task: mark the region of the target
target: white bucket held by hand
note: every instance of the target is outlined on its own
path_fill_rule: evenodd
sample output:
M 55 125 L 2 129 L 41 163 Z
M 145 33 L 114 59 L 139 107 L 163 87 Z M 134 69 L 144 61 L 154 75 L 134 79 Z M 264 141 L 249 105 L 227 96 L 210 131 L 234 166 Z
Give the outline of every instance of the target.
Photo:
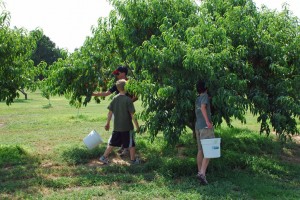
M 87 147 L 87 148 L 91 150 L 92 149 L 96 147 L 101 143 L 103 143 L 103 141 L 100 135 L 94 130 L 92 130 L 83 140 L 83 141 Z
M 220 146 L 221 138 L 213 138 L 209 139 L 202 139 L 201 142 L 202 147 L 204 156 L 204 158 L 219 158 L 220 156 Z

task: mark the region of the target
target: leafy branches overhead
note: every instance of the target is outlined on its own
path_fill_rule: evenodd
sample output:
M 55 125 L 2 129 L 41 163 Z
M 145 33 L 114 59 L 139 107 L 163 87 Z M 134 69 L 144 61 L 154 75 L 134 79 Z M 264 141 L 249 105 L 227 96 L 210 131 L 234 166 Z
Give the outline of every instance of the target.
M 0 101 L 5 101 L 7 105 L 11 104 L 15 98 L 19 96 L 19 91 L 23 92 L 23 88 L 28 88 L 35 89 L 34 80 L 35 73 L 33 69 L 33 62 L 30 58 L 31 53 L 35 46 L 36 38 L 29 35 L 25 30 L 21 29 L 14 28 L 14 29 L 9 28 L 9 13 L 1 10 L 0 17 L 0 82 Z
M 299 64 L 300 46 L 299 19 L 291 15 L 287 8 L 279 13 L 264 8 L 259 11 L 251 0 L 203 0 L 199 6 L 193 0 L 168 0 L 164 1 L 156 0 L 110 0 L 114 8 L 108 19 L 100 19 L 97 27 L 93 27 L 93 36 L 88 38 L 83 46 L 67 59 L 56 63 L 57 68 L 49 80 L 53 86 L 52 91 L 57 94 L 70 94 L 72 104 L 76 102 L 83 103 L 82 98 L 97 88 L 92 83 L 97 83 L 100 88 L 105 89 L 108 83 L 109 75 L 116 65 L 125 64 L 133 70 L 135 79 L 131 80 L 128 89 L 137 94 L 145 109 L 139 115 L 145 122 L 144 128 L 148 130 L 153 140 L 159 132 L 163 132 L 166 139 L 170 144 L 175 144 L 187 127 L 194 129 L 194 103 L 196 95 L 195 84 L 199 79 L 205 80 L 212 96 L 212 103 L 215 112 L 213 117 L 215 126 L 221 124 L 224 119 L 229 126 L 233 117 L 245 122 L 244 114 L 249 110 L 256 116 L 261 124 L 261 131 L 269 134 L 271 130 L 270 126 L 281 136 L 298 133 L 296 120 L 300 115 L 300 100 Z M 83 85 L 90 81 L 88 91 Z
M 0 1 L 0 28 L 4 27 L 5 26 L 9 26 L 10 20 L 10 15 L 8 11 L 6 11 L 5 7 L 5 3 L 1 0 Z
M 80 108 L 82 104 L 85 105 L 90 102 L 92 93 L 97 89 L 106 91 L 111 77 L 111 71 L 116 65 L 120 63 L 119 53 L 116 46 L 114 35 L 111 34 L 109 25 L 107 20 L 100 19 L 98 28 L 93 28 L 94 37 L 88 37 L 83 46 L 72 54 L 66 59 L 60 59 L 51 66 L 50 73 L 44 83 L 47 87 L 48 92 L 52 95 L 66 95 L 69 100 L 70 98 L 70 104 Z M 101 99 L 95 98 L 98 103 Z
M 154 9 L 156 19 L 163 19 L 153 29 L 159 27 L 158 31 L 149 38 L 146 34 L 139 39 L 144 39 L 141 46 L 137 44 L 132 65 L 136 67 L 137 72 L 141 67 L 141 76 L 137 82 L 135 88 L 146 101 L 143 101 L 146 108 L 142 113 L 147 126 L 153 136 L 161 130 L 171 143 L 184 129 L 187 124 L 193 129 L 193 104 L 195 95 L 194 86 L 198 79 L 206 80 L 213 98 L 213 105 L 215 109 L 214 122 L 217 125 L 221 123 L 223 118 L 230 126 L 230 118 L 235 117 L 245 122 L 244 115 L 249 108 L 253 114 L 258 114 L 258 121 L 262 123 L 261 132 L 270 133 L 269 121 L 275 131 L 282 136 L 299 132 L 296 128 L 296 119 L 300 117 L 299 86 L 299 49 L 300 45 L 299 30 L 299 20 L 289 14 L 286 7 L 280 14 L 263 8 L 260 13 L 251 0 L 230 1 L 206 0 L 198 7 L 191 1 L 172 2 L 172 12 L 168 13 L 168 8 L 161 12 L 162 5 L 165 1 L 155 5 L 160 8 Z M 147 86 L 148 80 L 155 86 L 148 90 L 137 89 Z M 153 5 L 152 1 L 134 1 L 134 3 Z M 139 20 L 139 24 L 147 24 L 148 20 Z M 123 3 L 129 6 L 132 1 L 127 1 Z M 146 92 L 153 90 L 150 95 Z M 126 18 L 126 14 L 119 19 Z M 131 26 L 128 31 L 135 28 Z M 159 121 L 159 126 L 154 122 Z M 180 18 L 175 17 L 181 14 Z

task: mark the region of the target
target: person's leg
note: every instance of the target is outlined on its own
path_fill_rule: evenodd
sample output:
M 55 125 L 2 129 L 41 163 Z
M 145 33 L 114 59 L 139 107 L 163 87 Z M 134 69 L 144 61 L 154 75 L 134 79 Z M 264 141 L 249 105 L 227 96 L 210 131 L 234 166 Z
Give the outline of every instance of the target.
M 198 148 L 197 160 L 198 172 L 197 177 L 200 181 L 201 183 L 205 185 L 209 183 L 208 182 L 206 179 L 206 172 L 210 159 L 206 158 L 204 158 L 203 151 L 201 143 L 201 139 L 206 139 L 214 137 L 214 133 L 211 130 L 207 129 L 203 129 L 196 131 L 196 132 Z
M 122 144 L 122 151 L 121 149 L 117 152 L 120 152 L 120 156 L 124 156 L 128 155 L 128 152 L 130 155 L 130 149 L 128 148 L 124 148 Z M 130 137 L 131 138 L 134 140 L 135 138 L 135 134 L 134 130 L 131 130 L 129 131 Z
M 127 149 L 127 151 L 129 150 L 130 152 L 130 147 L 132 147 L 130 133 L 129 131 L 124 131 L 126 132 L 122 132 L 122 146 L 124 150 L 122 151 L 124 152 L 121 152 L 120 156 L 124 156 L 125 155 L 124 153 Z
M 202 175 L 206 176 L 206 170 L 208 166 L 210 159 L 208 158 L 203 158 L 201 167 L 200 172 L 200 174 L 204 174 Z
M 198 150 L 197 157 L 197 163 L 198 171 L 200 174 L 202 165 L 203 157 L 203 152 Z
M 214 135 L 213 129 L 208 129 L 207 128 L 199 130 L 199 136 L 200 140 L 199 144 L 200 146 L 201 147 L 197 148 L 201 150 L 200 151 L 199 159 L 201 160 L 200 170 L 198 165 L 198 172 L 199 172 L 205 176 L 206 175 L 206 171 L 209 164 L 210 159 L 208 158 L 204 158 L 203 151 L 201 143 L 201 139 L 208 139 L 216 137 Z M 199 154 L 199 150 L 198 150 L 198 154 Z
M 197 145 L 198 149 L 197 158 L 197 163 L 198 173 L 200 173 L 202 164 L 203 157 L 203 153 L 201 144 L 200 139 L 200 131 L 198 130 L 194 131 L 196 132 Z
M 131 132 L 133 131 L 127 131 L 129 132 L 124 132 L 123 137 L 123 143 L 122 143 L 124 148 L 129 149 L 130 157 L 130 161 L 131 159 L 132 164 L 136 164 L 140 163 L 139 159 L 137 159 L 135 154 L 136 152 L 134 137 L 133 133 Z
M 107 158 L 111 152 L 113 148 L 114 147 L 109 145 L 106 149 L 103 155 L 106 159 Z
M 121 139 L 120 132 L 113 131 L 112 135 L 109 140 L 108 143 L 107 147 L 104 153 L 100 158 L 99 160 L 103 163 L 108 164 L 108 161 L 109 163 L 108 157 L 112 150 L 115 146 L 120 146 L 122 141 Z
M 104 153 L 99 159 L 99 161 L 105 164 L 108 164 L 109 162 L 108 157 L 110 153 L 113 148 L 113 146 L 108 145 Z
M 130 160 L 133 161 L 135 160 L 135 147 L 131 147 L 129 148 L 130 156 Z

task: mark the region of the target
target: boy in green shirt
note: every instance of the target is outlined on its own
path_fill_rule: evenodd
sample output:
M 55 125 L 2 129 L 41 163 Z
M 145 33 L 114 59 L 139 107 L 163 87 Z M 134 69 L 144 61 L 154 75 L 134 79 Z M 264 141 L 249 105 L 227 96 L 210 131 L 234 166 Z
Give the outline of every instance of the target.
M 108 161 L 108 156 L 114 147 L 118 147 L 129 148 L 131 162 L 134 164 L 138 164 L 140 162 L 135 156 L 135 143 L 132 131 L 129 131 L 134 129 L 132 121 L 133 119 L 136 129 L 136 131 L 139 132 L 139 126 L 137 120 L 134 119 L 135 108 L 132 101 L 130 97 L 126 96 L 125 88 L 126 80 L 122 79 L 116 82 L 116 86 L 119 92 L 119 94 L 115 96 L 108 107 L 109 110 L 107 122 L 105 126 L 105 130 L 109 130 L 110 126 L 110 122 L 113 114 L 114 114 L 114 123 L 113 132 L 111 137 L 109 141 L 109 144 L 106 150 L 99 160 L 104 164 L 108 164 L 109 160 Z

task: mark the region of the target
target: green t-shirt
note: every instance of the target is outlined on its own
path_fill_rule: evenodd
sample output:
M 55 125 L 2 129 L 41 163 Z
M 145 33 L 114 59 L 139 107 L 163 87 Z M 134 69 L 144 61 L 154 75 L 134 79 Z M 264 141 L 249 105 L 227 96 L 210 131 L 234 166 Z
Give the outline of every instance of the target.
M 135 108 L 131 99 L 127 96 L 118 94 L 112 100 L 109 106 L 108 107 L 109 110 L 113 112 L 114 116 L 114 131 L 121 131 L 121 132 L 133 130 L 133 125 L 130 113 L 134 113 L 135 112 Z
M 210 105 L 209 98 L 207 93 L 201 93 L 196 99 L 195 105 L 196 123 L 195 127 L 197 130 L 206 128 L 207 126 L 206 122 L 204 118 L 201 110 L 201 106 L 202 104 L 206 104 L 208 118 L 211 122 L 211 110 Z

